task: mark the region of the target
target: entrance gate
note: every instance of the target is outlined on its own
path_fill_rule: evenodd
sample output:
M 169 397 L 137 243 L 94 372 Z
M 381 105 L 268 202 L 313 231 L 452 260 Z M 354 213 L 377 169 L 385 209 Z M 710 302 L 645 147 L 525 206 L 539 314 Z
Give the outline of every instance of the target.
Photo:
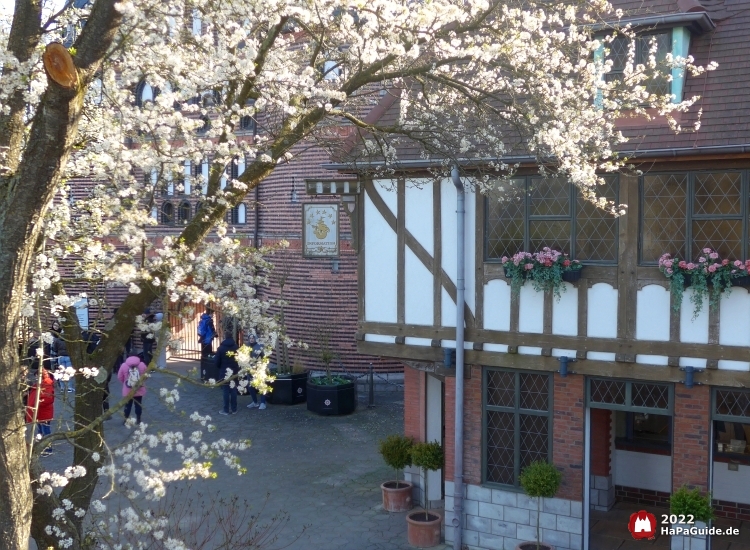
M 617 546 L 617 539 L 632 540 L 627 528 L 630 508 L 666 505 L 666 500 L 671 492 L 672 466 L 672 419 L 674 408 L 674 386 L 670 384 L 589 377 L 586 381 L 586 417 L 584 465 L 584 550 Z

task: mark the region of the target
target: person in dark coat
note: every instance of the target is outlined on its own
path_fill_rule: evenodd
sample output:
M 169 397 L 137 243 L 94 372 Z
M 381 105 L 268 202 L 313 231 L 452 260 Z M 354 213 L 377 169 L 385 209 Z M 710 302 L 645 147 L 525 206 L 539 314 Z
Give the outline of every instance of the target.
M 155 335 L 147 330 L 142 332 L 141 333 L 141 339 L 144 364 L 149 365 L 153 357 L 153 349 L 155 342 Z M 150 324 L 155 322 L 155 316 L 148 308 L 145 313 L 145 322 Z
M 237 410 L 238 381 L 236 377 L 239 371 L 239 366 L 234 355 L 238 349 L 231 330 L 227 330 L 224 334 L 224 339 L 221 343 L 217 351 L 215 359 L 218 380 L 223 382 L 222 386 L 223 392 L 223 409 L 218 413 L 223 415 L 236 414 Z
M 264 394 L 259 394 L 259 391 L 254 386 L 250 385 L 249 390 L 252 399 L 251 403 L 247 405 L 247 408 L 252 409 L 257 408 L 260 410 L 266 410 L 266 395 Z M 255 359 L 260 358 L 263 352 L 263 347 L 257 340 L 254 334 L 249 334 L 246 340 L 246 344 L 252 348 L 252 357 Z M 260 395 L 260 404 L 258 401 L 258 396 Z
M 197 328 L 198 337 L 198 341 L 201 345 L 201 358 L 205 358 L 213 352 L 213 340 L 216 336 L 216 332 L 211 310 L 206 308 L 206 312 L 202 314 Z

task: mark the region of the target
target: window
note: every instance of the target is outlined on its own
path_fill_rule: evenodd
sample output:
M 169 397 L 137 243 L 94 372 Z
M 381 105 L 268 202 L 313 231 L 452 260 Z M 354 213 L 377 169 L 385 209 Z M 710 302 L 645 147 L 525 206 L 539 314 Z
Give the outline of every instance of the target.
M 715 460 L 720 461 L 738 461 L 744 464 L 750 463 L 750 403 L 750 391 L 741 389 L 713 388 L 713 404 L 712 411 Z
M 717 251 L 722 258 L 743 259 L 748 255 L 748 228 L 747 217 L 748 187 L 746 183 L 748 172 L 736 171 L 716 172 L 692 172 L 665 174 L 649 174 L 641 177 L 641 217 L 640 260 L 642 264 L 655 264 L 663 253 L 671 253 L 689 261 L 697 260 L 703 248 L 709 247 Z
M 617 245 L 618 227 L 616 218 L 584 200 L 577 189 L 565 179 L 559 178 L 526 177 L 513 179 L 500 200 L 496 193 L 485 198 L 485 261 L 495 261 L 523 250 L 535 252 L 546 246 L 569 254 L 573 258 L 592 263 L 613 264 L 617 262 Z M 618 202 L 618 180 L 616 176 L 607 176 L 598 194 L 614 202 Z
M 200 211 L 203 207 L 204 206 L 203 202 L 198 202 L 195 207 L 195 212 L 196 216 L 198 215 Z
M 187 223 L 191 218 L 191 206 L 188 201 L 183 201 L 179 206 L 177 214 L 177 218 L 179 222 L 183 223 Z
M 174 206 L 170 202 L 166 202 L 162 204 L 161 213 L 161 224 L 174 224 Z
M 255 119 L 251 116 L 247 115 L 240 118 L 240 130 L 250 132 L 254 132 L 255 128 Z
M 667 415 L 618 411 L 613 411 L 615 422 L 615 442 L 616 448 L 638 452 L 650 452 L 662 450 L 668 453 L 671 449 L 672 431 L 671 417 Z
M 144 80 L 137 85 L 136 90 L 136 106 L 143 107 L 147 102 L 152 102 L 158 93 L 158 90 L 154 88 Z
M 241 203 L 231 209 L 231 224 L 246 224 L 246 206 Z
M 656 49 L 654 53 L 657 68 L 661 68 L 659 76 L 646 82 L 646 88 L 649 93 L 666 94 L 670 92 L 670 82 L 667 76 L 671 70 L 665 66 L 667 54 L 671 53 L 672 47 L 672 30 L 640 35 L 636 37 L 634 65 L 642 64 L 647 67 L 654 45 Z M 605 81 L 611 81 L 622 80 L 624 72 L 628 59 L 628 55 L 631 44 L 630 39 L 624 36 L 616 36 L 610 44 L 605 46 L 609 51 L 607 58 L 613 61 L 611 70 L 605 77 Z
M 483 380 L 484 396 L 484 452 L 483 477 L 485 482 L 515 487 L 519 487 L 519 474 L 524 467 L 537 460 L 549 461 L 552 457 L 552 377 L 548 374 L 528 372 L 517 372 L 485 367 Z

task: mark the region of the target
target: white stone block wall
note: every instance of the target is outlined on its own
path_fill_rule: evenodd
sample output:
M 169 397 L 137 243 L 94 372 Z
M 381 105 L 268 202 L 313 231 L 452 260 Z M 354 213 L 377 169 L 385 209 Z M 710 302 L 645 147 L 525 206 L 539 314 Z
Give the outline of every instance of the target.
M 465 485 L 463 508 L 464 513 L 463 532 L 463 543 L 468 550 L 514 550 L 518 543 L 536 540 L 537 499 L 529 497 L 522 493 L 472 485 Z M 547 542 L 558 550 L 581 550 L 583 537 L 582 502 L 556 498 L 543 498 L 541 504 L 540 531 L 542 542 Z M 454 487 L 452 481 L 445 481 L 445 543 L 452 543 L 454 538 L 454 529 L 453 525 Z
M 424 507 L 425 503 L 424 496 L 424 477 L 420 468 L 410 466 L 404 469 L 404 480 L 413 483 L 412 500 L 415 505 Z M 434 500 L 430 501 L 430 509 L 439 511 L 443 509 L 444 505 L 444 501 L 442 500 Z M 429 489 L 430 493 L 434 494 L 432 488 Z
M 615 489 L 614 480 L 612 475 L 606 476 L 599 476 L 591 475 L 590 482 L 590 500 L 592 509 L 605 512 L 611 509 L 615 502 Z

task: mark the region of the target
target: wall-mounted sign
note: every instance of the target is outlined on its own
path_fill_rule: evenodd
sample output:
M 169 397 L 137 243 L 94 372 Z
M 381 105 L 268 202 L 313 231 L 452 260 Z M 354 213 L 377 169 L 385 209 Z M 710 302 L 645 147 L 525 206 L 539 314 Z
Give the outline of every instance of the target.
M 335 204 L 303 204 L 303 255 L 307 257 L 339 257 L 339 205 Z

